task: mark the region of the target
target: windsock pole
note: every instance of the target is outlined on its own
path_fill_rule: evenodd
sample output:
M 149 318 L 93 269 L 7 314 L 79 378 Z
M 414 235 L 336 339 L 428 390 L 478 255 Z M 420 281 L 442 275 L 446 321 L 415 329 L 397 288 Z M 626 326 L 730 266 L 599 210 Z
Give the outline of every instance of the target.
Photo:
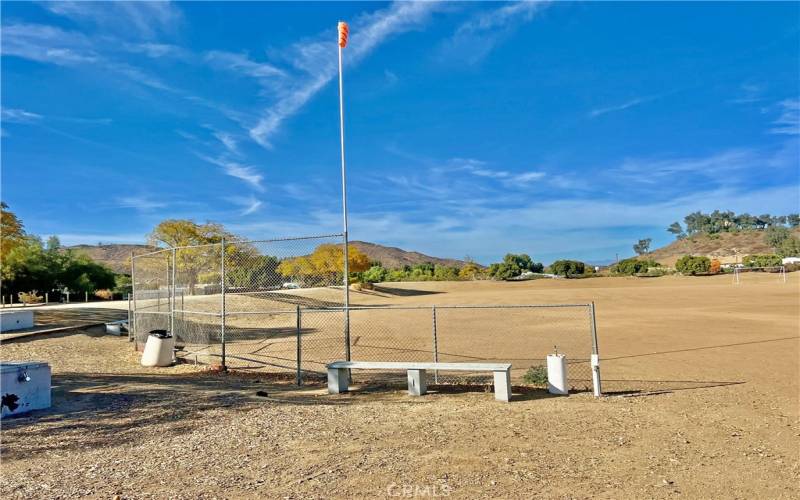
M 348 225 L 345 154 L 344 127 L 343 85 L 342 66 L 342 49 L 346 46 L 349 30 L 348 25 L 344 22 L 338 22 L 338 54 L 339 88 L 340 132 L 341 158 L 342 196 L 343 226 L 343 236 L 344 244 L 343 253 L 344 314 L 345 357 L 347 361 L 351 361 L 351 356 L 349 302 L 349 270 Z

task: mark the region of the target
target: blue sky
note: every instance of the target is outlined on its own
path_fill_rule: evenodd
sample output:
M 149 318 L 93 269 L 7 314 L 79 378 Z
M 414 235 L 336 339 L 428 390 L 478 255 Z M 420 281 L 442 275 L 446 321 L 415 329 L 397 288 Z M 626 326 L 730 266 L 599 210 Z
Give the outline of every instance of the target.
M 602 261 L 631 254 L 633 242 L 650 236 L 658 246 L 672 239 L 664 227 L 692 211 L 721 209 L 782 214 L 799 210 L 800 181 L 800 4 L 796 3 L 274 3 L 2 3 L 2 197 L 21 217 L 30 233 L 59 235 L 64 243 L 141 242 L 159 220 L 178 217 L 222 222 L 236 233 L 253 238 L 332 233 L 340 230 L 338 103 L 336 80 L 336 21 L 350 22 L 350 44 L 345 50 L 345 95 L 351 237 L 433 254 L 491 262 L 508 252 L 525 252 L 544 262 L 563 257 Z

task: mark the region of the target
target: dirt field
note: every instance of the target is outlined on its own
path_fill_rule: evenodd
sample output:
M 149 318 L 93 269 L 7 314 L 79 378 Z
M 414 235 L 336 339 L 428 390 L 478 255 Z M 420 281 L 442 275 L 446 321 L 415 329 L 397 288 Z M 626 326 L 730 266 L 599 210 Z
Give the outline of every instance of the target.
M 598 400 L 585 393 L 553 398 L 542 391 L 520 393 L 507 405 L 480 390 L 435 393 L 412 399 L 404 391 L 369 385 L 351 395 L 327 396 L 321 386 L 298 388 L 260 375 L 240 376 L 203 373 L 188 365 L 156 370 L 140 368 L 127 340 L 86 332 L 20 339 L 0 346 L 1 359 L 43 359 L 53 364 L 54 404 L 52 410 L 3 422 L 1 496 L 8 498 L 63 498 L 81 496 L 134 498 L 351 497 L 422 496 L 540 498 L 795 498 L 800 474 L 800 417 L 798 409 L 800 338 L 800 273 L 791 273 L 787 284 L 779 284 L 775 275 L 747 275 L 740 286 L 732 286 L 730 277 L 637 279 L 607 278 L 509 283 L 405 283 L 391 286 L 434 293 L 362 297 L 358 300 L 397 304 L 443 304 L 596 302 L 605 397 Z

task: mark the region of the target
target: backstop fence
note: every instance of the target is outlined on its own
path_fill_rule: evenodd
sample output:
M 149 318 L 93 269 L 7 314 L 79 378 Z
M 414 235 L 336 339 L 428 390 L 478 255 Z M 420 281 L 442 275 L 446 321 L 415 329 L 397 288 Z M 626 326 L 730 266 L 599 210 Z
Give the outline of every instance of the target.
M 176 355 L 186 362 L 220 364 L 229 369 L 290 374 L 300 384 L 304 379 L 325 374 L 325 364 L 338 360 L 376 361 L 511 362 L 514 384 L 541 385 L 546 356 L 556 350 L 567 357 L 569 385 L 575 390 L 592 390 L 592 355 L 598 355 L 594 304 L 452 305 L 405 305 L 408 288 L 393 288 L 391 282 L 359 293 L 352 292 L 349 308 L 344 305 L 341 235 L 320 236 L 257 241 L 237 241 L 195 246 L 169 248 L 132 257 L 131 339 L 142 345 L 152 329 L 170 330 L 176 338 Z M 434 383 L 487 383 L 492 377 L 441 371 L 433 373 Z M 354 372 L 352 377 L 391 380 L 397 373 Z

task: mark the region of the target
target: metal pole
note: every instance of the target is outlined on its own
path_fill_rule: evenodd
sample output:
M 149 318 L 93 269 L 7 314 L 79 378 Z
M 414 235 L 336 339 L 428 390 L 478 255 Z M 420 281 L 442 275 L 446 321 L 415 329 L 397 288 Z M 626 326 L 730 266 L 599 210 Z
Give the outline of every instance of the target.
M 590 304 L 590 320 L 591 324 L 592 346 L 591 364 L 594 396 L 598 397 L 602 396 L 600 370 L 599 354 L 598 347 L 596 323 L 595 304 L 593 300 Z
M 296 384 L 301 387 L 302 384 L 301 359 L 302 354 L 301 337 L 301 310 L 299 304 L 296 307 L 296 365 L 297 363 L 296 372 Z
M 223 237 L 221 240 L 221 349 L 222 369 L 227 371 L 226 362 L 226 336 L 225 338 L 226 314 L 225 287 L 225 241 Z
M 340 126 L 341 162 L 342 192 L 343 230 L 343 237 L 344 243 L 343 254 L 344 264 L 343 262 L 344 300 L 344 314 L 345 353 L 347 362 L 351 360 L 350 339 L 349 294 L 349 268 L 348 225 L 345 154 L 344 125 L 343 86 L 342 61 L 342 48 L 339 44 L 338 50 L 339 92 Z
M 177 336 L 175 330 L 175 297 L 176 283 L 175 285 L 176 277 L 176 251 L 173 247 L 171 254 L 171 262 L 172 266 L 171 273 L 171 284 L 170 293 L 171 297 L 170 306 L 170 331 L 173 336 L 173 340 L 177 340 Z
M 436 307 L 435 304 L 432 308 L 432 322 L 433 344 L 434 362 L 438 364 L 438 346 L 437 323 Z M 438 370 L 434 370 L 434 383 L 438 385 Z
M 135 261 L 133 251 L 130 252 L 131 270 L 131 292 L 129 295 L 129 302 L 132 295 L 132 311 L 131 320 L 129 323 L 129 337 L 131 341 L 135 341 L 135 323 L 136 319 L 135 315 L 136 311 L 136 302 L 135 285 L 136 281 L 135 268 Z

